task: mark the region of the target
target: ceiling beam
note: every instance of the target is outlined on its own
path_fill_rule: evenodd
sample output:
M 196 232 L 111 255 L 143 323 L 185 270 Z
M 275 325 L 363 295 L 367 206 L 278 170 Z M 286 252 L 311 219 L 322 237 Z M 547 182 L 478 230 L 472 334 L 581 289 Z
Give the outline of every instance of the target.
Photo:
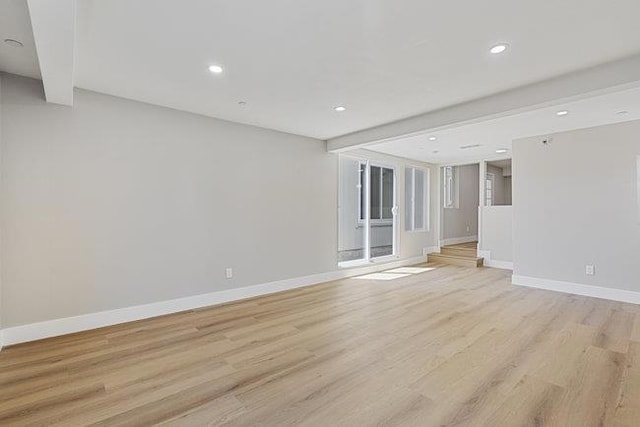
M 71 106 L 73 105 L 73 90 L 75 11 L 75 0 L 28 0 L 28 6 L 45 94 L 47 102 Z
M 484 121 L 587 98 L 640 86 L 640 54 L 617 61 L 578 71 L 547 80 L 513 89 L 489 96 L 383 125 L 367 129 L 327 140 L 327 150 L 331 152 L 345 151 L 381 142 L 390 141 L 403 137 L 441 130 Z

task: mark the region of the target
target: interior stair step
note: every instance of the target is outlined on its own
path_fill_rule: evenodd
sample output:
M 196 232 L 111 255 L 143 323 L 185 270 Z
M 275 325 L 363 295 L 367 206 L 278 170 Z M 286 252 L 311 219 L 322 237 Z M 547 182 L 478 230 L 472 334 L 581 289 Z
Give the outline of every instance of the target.
M 475 258 L 477 255 L 477 247 L 451 246 L 443 246 L 440 251 L 441 254 L 452 255 L 466 257 Z
M 433 253 L 428 255 L 428 262 L 469 267 L 482 267 L 484 262 L 483 258 L 477 256 L 477 242 L 470 242 L 466 243 L 445 246 L 441 247 L 441 251 L 438 253 Z
M 454 255 L 438 253 L 433 253 L 428 255 L 428 262 L 430 262 L 453 265 L 469 267 L 482 267 L 484 259 L 481 257 L 471 257 Z

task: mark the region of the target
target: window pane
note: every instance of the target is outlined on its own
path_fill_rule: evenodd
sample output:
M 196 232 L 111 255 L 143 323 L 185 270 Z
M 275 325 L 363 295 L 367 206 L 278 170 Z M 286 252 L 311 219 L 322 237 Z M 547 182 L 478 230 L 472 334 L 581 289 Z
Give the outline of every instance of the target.
M 360 186 L 360 175 L 363 167 L 359 160 L 343 156 L 340 156 L 339 192 L 338 215 L 339 221 L 338 256 L 338 262 L 344 262 L 358 260 L 363 260 L 365 257 L 365 228 L 359 224 L 360 197 L 362 196 Z
M 425 171 L 416 168 L 415 173 L 415 229 L 425 229 Z
M 370 171 L 370 176 L 371 188 L 370 192 L 371 198 L 370 202 L 371 212 L 371 219 L 381 219 L 381 168 L 379 167 L 371 166 Z
M 409 231 L 413 230 L 412 216 L 413 208 L 413 168 L 406 168 L 405 171 L 405 230 Z
M 393 169 L 383 168 L 382 171 L 382 219 L 393 219 L 392 209 L 393 207 L 394 173 Z
M 454 171 L 453 167 L 449 166 L 444 168 L 444 195 L 445 193 L 444 200 L 444 206 L 450 208 L 454 207 L 455 200 L 454 189 Z
M 364 190 L 365 192 L 366 167 L 366 163 L 359 163 L 359 181 L 358 185 L 359 191 L 359 219 L 363 221 L 365 218 L 365 195 Z

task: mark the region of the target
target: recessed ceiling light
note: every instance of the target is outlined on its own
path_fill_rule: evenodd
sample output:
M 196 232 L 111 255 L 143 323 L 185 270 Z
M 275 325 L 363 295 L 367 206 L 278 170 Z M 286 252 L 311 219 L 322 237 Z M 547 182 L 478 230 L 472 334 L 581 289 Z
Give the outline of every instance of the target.
M 559 116 L 565 116 L 569 114 L 569 111 L 565 110 L 563 110 L 556 112 L 556 115 Z
M 476 148 L 481 146 L 481 144 L 469 144 L 467 145 L 463 145 L 458 148 L 465 150 L 466 149 Z
M 427 139 L 429 139 L 429 141 L 435 141 L 437 138 L 435 136 L 431 136 Z
M 334 109 L 336 112 L 342 112 L 346 111 L 346 107 L 342 106 L 338 106 L 334 107 Z
M 432 153 L 434 154 L 438 154 L 439 152 L 439 150 L 433 150 Z
M 219 65 L 210 65 L 208 68 L 210 72 L 216 74 L 220 74 L 223 72 L 223 68 Z
M 500 154 L 505 153 L 509 150 L 506 149 L 498 149 L 497 148 L 496 153 Z
M 247 105 L 247 102 L 245 101 L 240 101 L 239 100 L 238 105 L 243 107 Z
M 628 113 L 628 111 L 624 110 L 622 111 L 620 111 L 615 114 L 619 115 L 627 115 Z
M 493 54 L 499 54 L 505 52 L 507 49 L 507 44 L 498 44 L 492 47 L 491 46 L 490 52 Z
M 17 40 L 8 38 L 6 39 L 4 39 L 5 44 L 10 45 L 8 46 L 20 48 L 23 47 L 23 43 Z

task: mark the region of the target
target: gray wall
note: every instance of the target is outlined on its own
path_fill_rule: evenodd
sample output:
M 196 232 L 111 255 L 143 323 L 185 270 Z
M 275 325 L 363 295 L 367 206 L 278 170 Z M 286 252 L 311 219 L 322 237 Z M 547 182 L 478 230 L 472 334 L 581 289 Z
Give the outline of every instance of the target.
M 638 200 L 638 173 L 636 167 L 636 158 L 640 153 L 640 121 L 624 123 L 556 134 L 549 146 L 540 143 L 541 138 L 529 138 L 515 141 L 513 145 L 514 259 L 514 274 L 524 276 L 636 291 L 640 291 L 640 224 Z M 595 264 L 596 276 L 586 276 L 585 264 Z
M 45 104 L 40 81 L 4 74 L 2 78 L 2 153 L 0 195 L 2 202 L 2 313 L 5 327 L 140 304 L 336 270 L 337 156 L 328 154 L 322 141 L 227 122 L 77 89 L 74 108 Z M 225 267 L 234 267 L 234 279 L 225 279 Z
M 458 178 L 459 203 L 457 208 L 449 208 L 443 209 L 443 238 L 448 239 L 478 236 L 478 230 L 479 183 L 479 164 L 470 165 L 458 166 L 457 178 Z M 469 231 L 466 230 L 468 225 Z
M 13 326 L 189 296 L 337 270 L 337 218 L 338 155 L 328 154 L 323 141 L 233 123 L 77 89 L 73 108 L 44 103 L 42 82 L 0 73 L 3 95 L 0 100 L 1 130 L 0 198 L 3 204 L 0 224 L 1 299 L 3 327 Z M 435 233 L 404 233 L 403 222 L 399 222 L 399 258 L 421 255 L 424 247 L 435 246 Z M 394 157 L 368 153 L 374 159 L 396 162 Z M 233 267 L 234 278 L 225 279 L 225 267 Z M 432 185 L 432 199 L 437 196 L 437 178 Z
M 482 206 L 482 221 L 480 245 L 479 249 L 483 251 L 490 251 L 490 256 L 492 261 L 499 261 L 512 262 L 513 258 L 513 232 L 512 228 L 513 220 L 513 206 Z

